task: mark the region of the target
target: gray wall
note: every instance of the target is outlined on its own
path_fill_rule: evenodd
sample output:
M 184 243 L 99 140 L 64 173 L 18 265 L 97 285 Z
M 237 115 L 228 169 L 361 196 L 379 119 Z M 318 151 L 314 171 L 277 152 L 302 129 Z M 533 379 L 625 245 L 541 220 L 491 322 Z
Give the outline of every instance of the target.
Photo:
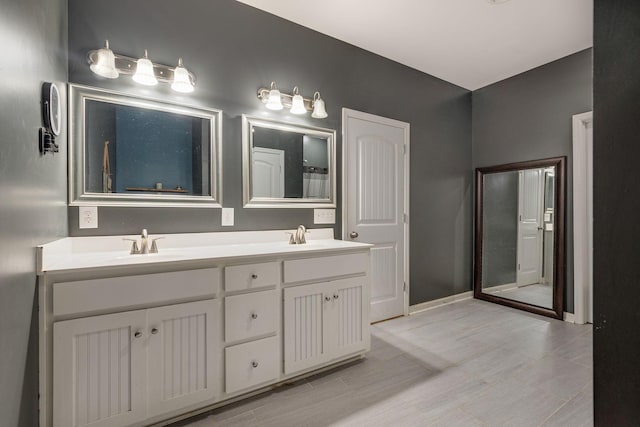
M 640 94 L 640 80 L 637 76 L 640 68 L 640 3 L 636 0 L 595 1 L 594 50 L 594 310 L 593 347 L 594 375 L 594 410 L 595 426 L 637 426 L 640 419 L 640 332 L 639 302 L 640 298 L 640 265 L 638 261 L 640 225 L 637 219 L 640 208 L 640 175 L 639 160 L 640 110 L 637 105 Z
M 573 296 L 572 169 L 572 115 L 592 110 L 592 50 L 588 49 L 473 92 L 472 97 L 472 148 L 473 168 L 567 155 L 567 166 L 566 268 L 565 311 L 573 312 Z
M 471 104 L 469 91 L 232 0 L 189 0 L 178 3 L 168 0 L 111 1 L 69 0 L 69 79 L 74 82 L 223 110 L 223 203 L 236 209 L 235 227 L 220 228 L 220 210 L 163 208 L 100 208 L 98 230 L 78 230 L 76 209 L 69 209 L 70 235 L 134 233 L 145 227 L 152 233 L 291 228 L 301 223 L 312 226 L 314 212 L 310 209 L 242 209 L 241 134 L 241 114 L 260 115 L 267 111 L 256 97 L 256 90 L 275 80 L 281 90 L 290 91 L 296 84 L 307 98 L 319 89 L 326 102 L 329 118 L 322 120 L 287 117 L 287 113 L 271 113 L 270 117 L 335 129 L 341 134 L 341 107 L 347 107 L 411 123 L 411 303 L 415 304 L 471 289 L 471 186 Z M 86 62 L 87 51 L 101 47 L 108 38 L 115 52 L 138 57 L 146 47 L 152 60 L 173 65 L 181 55 L 186 65 L 199 78 L 196 90 L 192 95 L 176 95 L 165 85 L 149 88 L 136 85 L 128 79 L 105 80 L 91 73 Z M 340 236 L 341 224 L 336 224 L 336 236 Z M 338 139 L 338 154 L 342 144 Z
M 0 203 L 0 426 L 37 426 L 38 360 L 36 299 L 35 246 L 65 236 L 67 232 L 66 182 L 66 124 L 58 140 L 61 152 L 53 155 L 40 156 L 38 149 L 38 129 L 42 124 L 40 104 L 42 82 L 53 81 L 58 83 L 62 98 L 66 99 L 67 62 L 66 51 L 67 25 L 66 0 L 0 0 L 0 39 L 2 44 L 0 92 L 0 192 L 2 199 Z

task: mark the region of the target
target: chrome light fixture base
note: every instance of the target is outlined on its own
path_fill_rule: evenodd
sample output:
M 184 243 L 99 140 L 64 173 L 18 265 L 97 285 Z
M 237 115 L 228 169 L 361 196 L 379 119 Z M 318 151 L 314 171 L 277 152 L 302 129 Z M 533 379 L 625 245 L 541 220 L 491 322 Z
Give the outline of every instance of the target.
M 276 109 L 269 106 L 275 102 L 269 100 L 271 95 L 275 89 L 279 94 L 281 106 L 294 114 L 303 114 L 307 112 L 313 112 L 312 117 L 317 118 L 326 118 L 327 114 L 325 110 L 324 102 L 320 97 L 319 92 L 315 92 L 313 99 L 303 98 L 299 93 L 298 86 L 294 87 L 292 95 L 278 90 L 274 82 L 271 82 L 270 88 L 261 87 L 257 92 L 257 98 L 263 102 L 268 108 L 275 110 Z M 316 106 L 316 102 L 322 105 Z M 321 111 L 319 111 L 317 107 L 321 107 Z M 294 108 L 294 103 L 297 108 Z
M 135 58 L 120 54 L 114 52 L 115 62 L 115 68 L 120 74 L 133 76 L 135 74 L 137 67 L 137 63 L 140 58 Z M 170 84 L 170 85 L 174 83 L 175 71 L 176 67 L 156 63 L 152 61 L 154 75 L 158 81 Z M 99 54 L 99 50 L 92 50 L 88 52 L 87 60 L 90 65 L 98 64 Z M 196 86 L 196 78 L 194 74 L 183 67 L 181 68 L 185 71 L 192 86 Z

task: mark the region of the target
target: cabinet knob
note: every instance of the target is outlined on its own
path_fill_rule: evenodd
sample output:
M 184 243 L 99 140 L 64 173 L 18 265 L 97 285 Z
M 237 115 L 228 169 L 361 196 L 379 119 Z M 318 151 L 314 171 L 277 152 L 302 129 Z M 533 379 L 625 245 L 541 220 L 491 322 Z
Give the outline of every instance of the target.
M 142 332 L 139 330 L 135 332 L 134 335 L 135 338 L 140 338 L 142 336 Z
M 151 333 L 155 335 L 156 334 L 157 334 L 159 330 L 157 329 L 159 328 L 155 328 L 155 327 L 151 329 Z
M 251 278 L 255 280 L 256 279 L 258 278 L 258 275 L 254 273 L 251 275 Z
M 332 296 L 329 295 L 325 296 L 325 301 L 329 302 L 330 300 L 331 302 L 331 297 Z
M 254 360 L 251 362 L 251 366 L 254 368 L 257 368 L 259 365 L 258 361 Z
M 350 238 L 354 239 L 359 237 L 359 233 L 358 233 L 354 231 L 350 232 Z
M 252 313 L 251 314 L 251 319 L 255 319 L 254 320 L 258 318 L 258 314 L 254 312 Z
M 334 300 L 335 299 L 338 299 L 339 297 L 339 293 L 338 295 L 337 293 L 333 295 Z

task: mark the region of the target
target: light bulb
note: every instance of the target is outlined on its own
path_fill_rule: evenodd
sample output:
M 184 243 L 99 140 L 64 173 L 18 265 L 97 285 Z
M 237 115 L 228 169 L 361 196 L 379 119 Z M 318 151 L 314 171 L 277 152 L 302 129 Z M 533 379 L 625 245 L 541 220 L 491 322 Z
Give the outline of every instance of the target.
M 144 52 L 144 57 L 137 60 L 137 64 L 136 71 L 132 78 L 138 83 L 145 85 L 152 86 L 157 84 L 158 82 L 155 76 L 153 68 L 153 64 L 148 58 L 148 54 L 146 48 Z
M 271 82 L 271 89 L 269 92 L 268 100 L 266 106 L 268 108 L 272 110 L 282 110 L 283 106 L 281 100 L 281 95 L 274 82 Z
M 314 95 L 313 106 L 313 111 L 311 116 L 314 118 L 326 118 L 328 115 L 325 108 L 325 103 L 320 96 L 320 92 L 316 92 Z
M 194 88 L 191 82 L 188 71 L 183 65 L 182 58 L 179 58 L 178 62 L 178 66 L 174 69 L 174 78 L 171 87 L 175 91 L 183 93 L 189 93 L 194 91 Z
M 94 51 L 96 55 L 91 57 L 92 62 L 90 66 L 91 71 L 100 76 L 107 78 L 118 78 L 119 73 L 115 66 L 115 55 L 109 48 L 109 43 L 106 39 L 104 48 Z
M 304 105 L 304 101 L 302 96 L 299 93 L 298 87 L 296 86 L 293 90 L 292 106 L 291 107 L 290 112 L 294 114 L 306 114 L 307 111 Z

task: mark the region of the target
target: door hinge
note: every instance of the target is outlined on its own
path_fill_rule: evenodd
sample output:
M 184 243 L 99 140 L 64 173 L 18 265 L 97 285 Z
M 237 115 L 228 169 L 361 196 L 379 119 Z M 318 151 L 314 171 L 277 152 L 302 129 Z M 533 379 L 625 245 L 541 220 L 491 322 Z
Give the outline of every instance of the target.
M 520 264 L 518 264 L 518 270 L 520 270 L 521 266 L 520 268 Z
M 404 223 L 408 223 L 408 215 L 405 213 L 403 213 L 403 221 Z
M 403 153 L 405 156 L 407 152 L 407 148 L 406 144 L 403 144 Z

